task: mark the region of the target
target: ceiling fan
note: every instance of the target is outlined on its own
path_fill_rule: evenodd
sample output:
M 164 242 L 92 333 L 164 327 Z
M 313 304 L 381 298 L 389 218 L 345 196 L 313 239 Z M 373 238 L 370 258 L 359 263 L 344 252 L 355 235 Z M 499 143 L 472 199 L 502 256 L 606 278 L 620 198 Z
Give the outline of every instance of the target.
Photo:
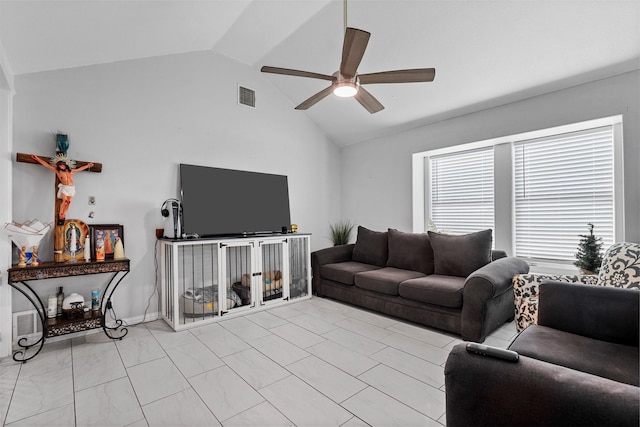
M 392 83 L 432 82 L 435 77 L 435 68 L 406 69 L 364 74 L 358 74 L 357 69 L 363 57 L 371 34 L 366 31 L 346 26 L 347 17 L 346 0 L 344 6 L 345 33 L 342 52 L 342 58 L 339 70 L 331 75 L 322 74 L 285 68 L 266 66 L 261 67 L 262 72 L 326 80 L 331 82 L 330 86 L 315 94 L 296 107 L 297 110 L 306 110 L 327 96 L 332 93 L 340 97 L 353 97 L 366 109 L 372 114 L 382 110 L 384 106 L 370 93 L 361 86 L 367 84 Z

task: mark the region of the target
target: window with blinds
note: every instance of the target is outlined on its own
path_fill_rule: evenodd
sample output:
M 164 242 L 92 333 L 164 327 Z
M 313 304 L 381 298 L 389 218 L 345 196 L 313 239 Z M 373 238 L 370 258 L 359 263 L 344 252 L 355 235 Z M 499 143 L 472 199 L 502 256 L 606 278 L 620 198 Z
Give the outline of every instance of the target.
M 614 241 L 614 157 L 613 126 L 607 126 L 532 140 L 515 142 L 514 146 L 515 234 L 515 256 L 534 259 L 574 261 L 581 234 L 588 234 L 588 223 L 594 224 L 594 234 L 602 238 L 603 247 L 607 249 Z
M 489 228 L 494 229 L 494 151 L 491 147 L 430 157 L 430 203 L 429 210 L 431 220 L 439 231 L 454 234 L 465 234 Z

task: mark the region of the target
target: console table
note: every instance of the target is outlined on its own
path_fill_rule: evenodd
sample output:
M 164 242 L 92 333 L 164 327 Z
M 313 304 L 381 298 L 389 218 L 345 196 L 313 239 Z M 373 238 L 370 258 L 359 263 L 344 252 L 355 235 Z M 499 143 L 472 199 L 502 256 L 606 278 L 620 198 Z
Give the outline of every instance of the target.
M 113 319 L 113 325 L 107 325 L 105 319 L 107 311 L 112 309 L 111 298 L 115 290 L 130 270 L 130 261 L 126 259 L 109 259 L 102 261 L 52 262 L 42 263 L 36 266 L 19 267 L 14 266 L 8 270 L 8 284 L 26 297 L 36 310 L 42 325 L 42 336 L 35 342 L 27 344 L 27 338 L 23 337 L 18 342 L 18 346 L 23 348 L 14 352 L 13 360 L 24 363 L 33 358 L 41 351 L 46 339 L 52 337 L 101 327 L 108 338 L 121 340 L 128 332 L 127 328 L 122 327 L 122 319 Z M 28 282 L 44 279 L 59 278 L 94 274 L 109 273 L 111 276 L 101 298 L 99 311 L 89 311 L 80 316 L 73 318 L 67 318 L 60 316 L 48 319 L 46 307 L 32 286 Z M 27 357 L 27 350 L 37 346 L 36 352 Z

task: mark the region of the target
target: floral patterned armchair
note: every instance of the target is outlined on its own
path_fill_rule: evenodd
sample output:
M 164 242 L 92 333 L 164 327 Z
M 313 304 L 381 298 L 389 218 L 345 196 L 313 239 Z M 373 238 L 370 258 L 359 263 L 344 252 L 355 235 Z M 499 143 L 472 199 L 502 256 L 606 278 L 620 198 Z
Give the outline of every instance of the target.
M 515 299 L 515 308 L 516 326 L 519 333 L 529 325 L 537 322 L 538 294 L 538 285 L 544 281 L 559 281 L 583 284 L 640 289 L 640 244 L 623 242 L 614 244 L 606 251 L 598 275 L 562 275 L 524 274 L 515 276 L 513 280 Z

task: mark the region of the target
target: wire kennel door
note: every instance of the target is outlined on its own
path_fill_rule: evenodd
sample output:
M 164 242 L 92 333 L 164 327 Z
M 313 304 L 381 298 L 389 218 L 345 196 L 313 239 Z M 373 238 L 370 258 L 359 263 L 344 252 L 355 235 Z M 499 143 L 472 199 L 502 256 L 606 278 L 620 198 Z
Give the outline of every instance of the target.
M 221 311 L 219 285 L 219 272 L 220 268 L 219 243 L 205 242 L 199 243 L 187 242 L 162 242 L 161 251 L 162 278 L 161 289 L 161 310 L 163 318 L 176 330 L 193 323 L 209 320 L 220 315 Z

